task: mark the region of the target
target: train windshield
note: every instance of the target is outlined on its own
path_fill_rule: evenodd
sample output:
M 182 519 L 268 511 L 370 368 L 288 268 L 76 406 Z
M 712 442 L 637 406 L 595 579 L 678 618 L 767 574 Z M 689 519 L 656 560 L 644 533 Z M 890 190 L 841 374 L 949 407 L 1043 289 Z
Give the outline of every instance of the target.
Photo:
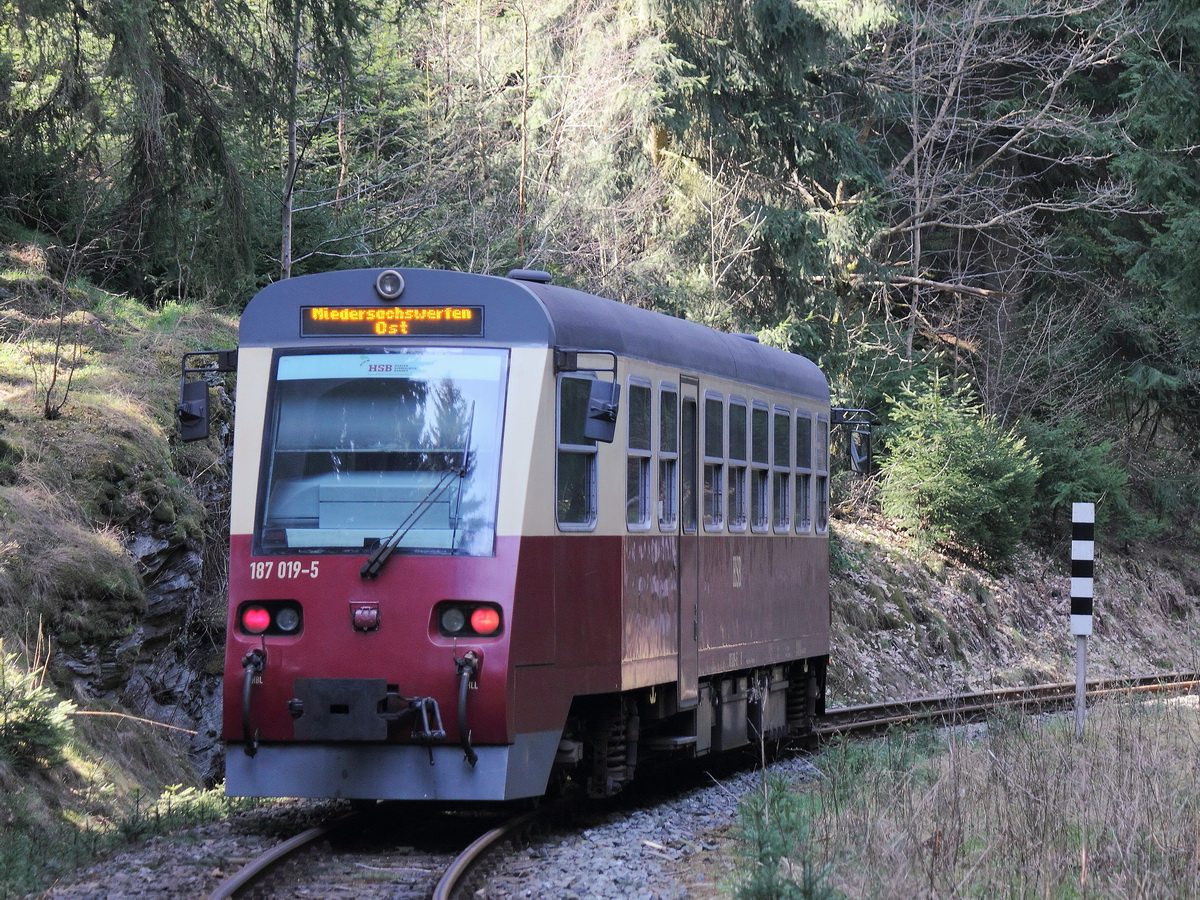
M 490 555 L 494 546 L 502 423 L 507 373 L 507 351 L 471 348 L 413 348 L 398 352 L 280 356 L 278 361 L 258 537 L 262 552 L 362 552 L 391 537 L 398 551 Z

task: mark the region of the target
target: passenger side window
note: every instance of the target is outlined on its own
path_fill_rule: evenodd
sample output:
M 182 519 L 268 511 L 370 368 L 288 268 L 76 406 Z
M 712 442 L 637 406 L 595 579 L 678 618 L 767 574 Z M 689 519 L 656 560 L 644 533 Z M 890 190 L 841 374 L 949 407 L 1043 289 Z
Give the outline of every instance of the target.
M 747 409 L 745 401 L 737 398 L 731 398 L 729 405 L 728 438 L 728 506 L 729 528 L 730 532 L 741 532 L 747 529 L 747 460 L 748 430 Z
M 706 531 L 720 531 L 723 526 L 723 489 L 722 478 L 724 466 L 724 405 L 720 396 L 705 396 L 704 427 L 703 523 Z
M 595 527 L 597 514 L 596 501 L 596 441 L 583 435 L 592 378 L 564 375 L 559 380 L 556 491 L 556 519 L 562 530 L 589 530 Z
M 631 380 L 626 401 L 628 428 L 626 487 L 626 519 L 629 530 L 644 530 L 650 527 L 650 478 L 652 419 L 651 390 L 649 384 L 638 384 Z
M 766 531 L 769 526 L 769 455 L 770 449 L 769 426 L 769 415 L 767 407 L 756 403 L 751 410 L 751 528 L 755 531 Z
M 796 498 L 794 518 L 797 532 L 807 533 L 812 530 L 812 444 L 812 415 L 804 411 L 798 411 L 796 421 Z
M 774 526 L 776 531 L 789 530 L 791 525 L 790 514 L 792 454 L 792 431 L 790 411 L 777 408 L 774 413 L 773 442 L 773 492 Z

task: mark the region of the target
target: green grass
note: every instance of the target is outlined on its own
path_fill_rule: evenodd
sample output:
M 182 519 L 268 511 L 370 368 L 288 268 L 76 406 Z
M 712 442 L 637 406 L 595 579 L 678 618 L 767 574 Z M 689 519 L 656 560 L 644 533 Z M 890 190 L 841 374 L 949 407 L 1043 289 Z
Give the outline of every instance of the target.
M 93 860 L 98 854 L 126 843 L 192 825 L 221 819 L 248 802 L 226 798 L 220 788 L 206 791 L 177 784 L 151 788 L 157 773 L 184 771 L 182 753 L 171 754 L 148 722 L 115 715 L 111 718 L 85 717 L 74 703 L 60 698 L 47 676 L 48 639 L 39 632 L 32 661 L 25 662 L 20 653 L 5 650 L 0 641 L 0 825 L 0 898 L 21 896 L 46 888 L 55 878 Z

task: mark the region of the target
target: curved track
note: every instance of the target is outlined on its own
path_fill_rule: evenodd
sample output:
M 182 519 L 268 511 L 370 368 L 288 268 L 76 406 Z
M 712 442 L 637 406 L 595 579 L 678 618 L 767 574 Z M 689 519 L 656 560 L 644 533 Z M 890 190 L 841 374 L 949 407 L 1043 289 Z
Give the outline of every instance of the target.
M 364 811 L 349 814 L 328 824 L 311 828 L 273 847 L 248 863 L 209 894 L 207 900 L 230 900 L 262 891 L 269 894 L 284 864 L 298 859 L 312 850 L 314 844 L 323 838 L 334 837 L 341 831 L 349 832 L 366 825 L 370 813 Z M 489 850 L 531 824 L 557 805 L 551 804 L 513 817 L 474 840 L 445 867 L 435 886 L 433 880 L 441 866 L 430 862 L 434 874 L 430 879 L 433 900 L 450 900 L 465 884 Z M 398 847 L 398 853 L 408 853 Z
M 313 827 L 277 845 L 253 860 L 232 876 L 226 879 L 208 896 L 208 900 L 230 900 L 282 862 L 317 840 L 323 837 L 339 824 L 345 823 L 352 817 L 346 817 L 332 824 Z
M 516 817 L 508 822 L 488 832 L 475 841 L 460 854 L 447 869 L 435 888 L 431 900 L 451 900 L 458 888 L 464 884 L 468 875 L 477 862 L 492 848 L 545 814 L 545 808 L 540 807 L 532 811 Z

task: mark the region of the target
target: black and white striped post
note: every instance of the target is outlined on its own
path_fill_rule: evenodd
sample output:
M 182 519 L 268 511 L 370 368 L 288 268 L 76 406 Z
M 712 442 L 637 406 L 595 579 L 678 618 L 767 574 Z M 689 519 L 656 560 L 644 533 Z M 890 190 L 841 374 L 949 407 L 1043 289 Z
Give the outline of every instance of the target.
M 1091 502 L 1075 502 L 1073 506 L 1071 551 L 1071 633 L 1076 636 L 1076 671 L 1077 675 L 1076 696 L 1076 738 L 1082 740 L 1086 710 L 1086 666 L 1087 638 L 1093 631 L 1094 574 L 1095 504 Z

